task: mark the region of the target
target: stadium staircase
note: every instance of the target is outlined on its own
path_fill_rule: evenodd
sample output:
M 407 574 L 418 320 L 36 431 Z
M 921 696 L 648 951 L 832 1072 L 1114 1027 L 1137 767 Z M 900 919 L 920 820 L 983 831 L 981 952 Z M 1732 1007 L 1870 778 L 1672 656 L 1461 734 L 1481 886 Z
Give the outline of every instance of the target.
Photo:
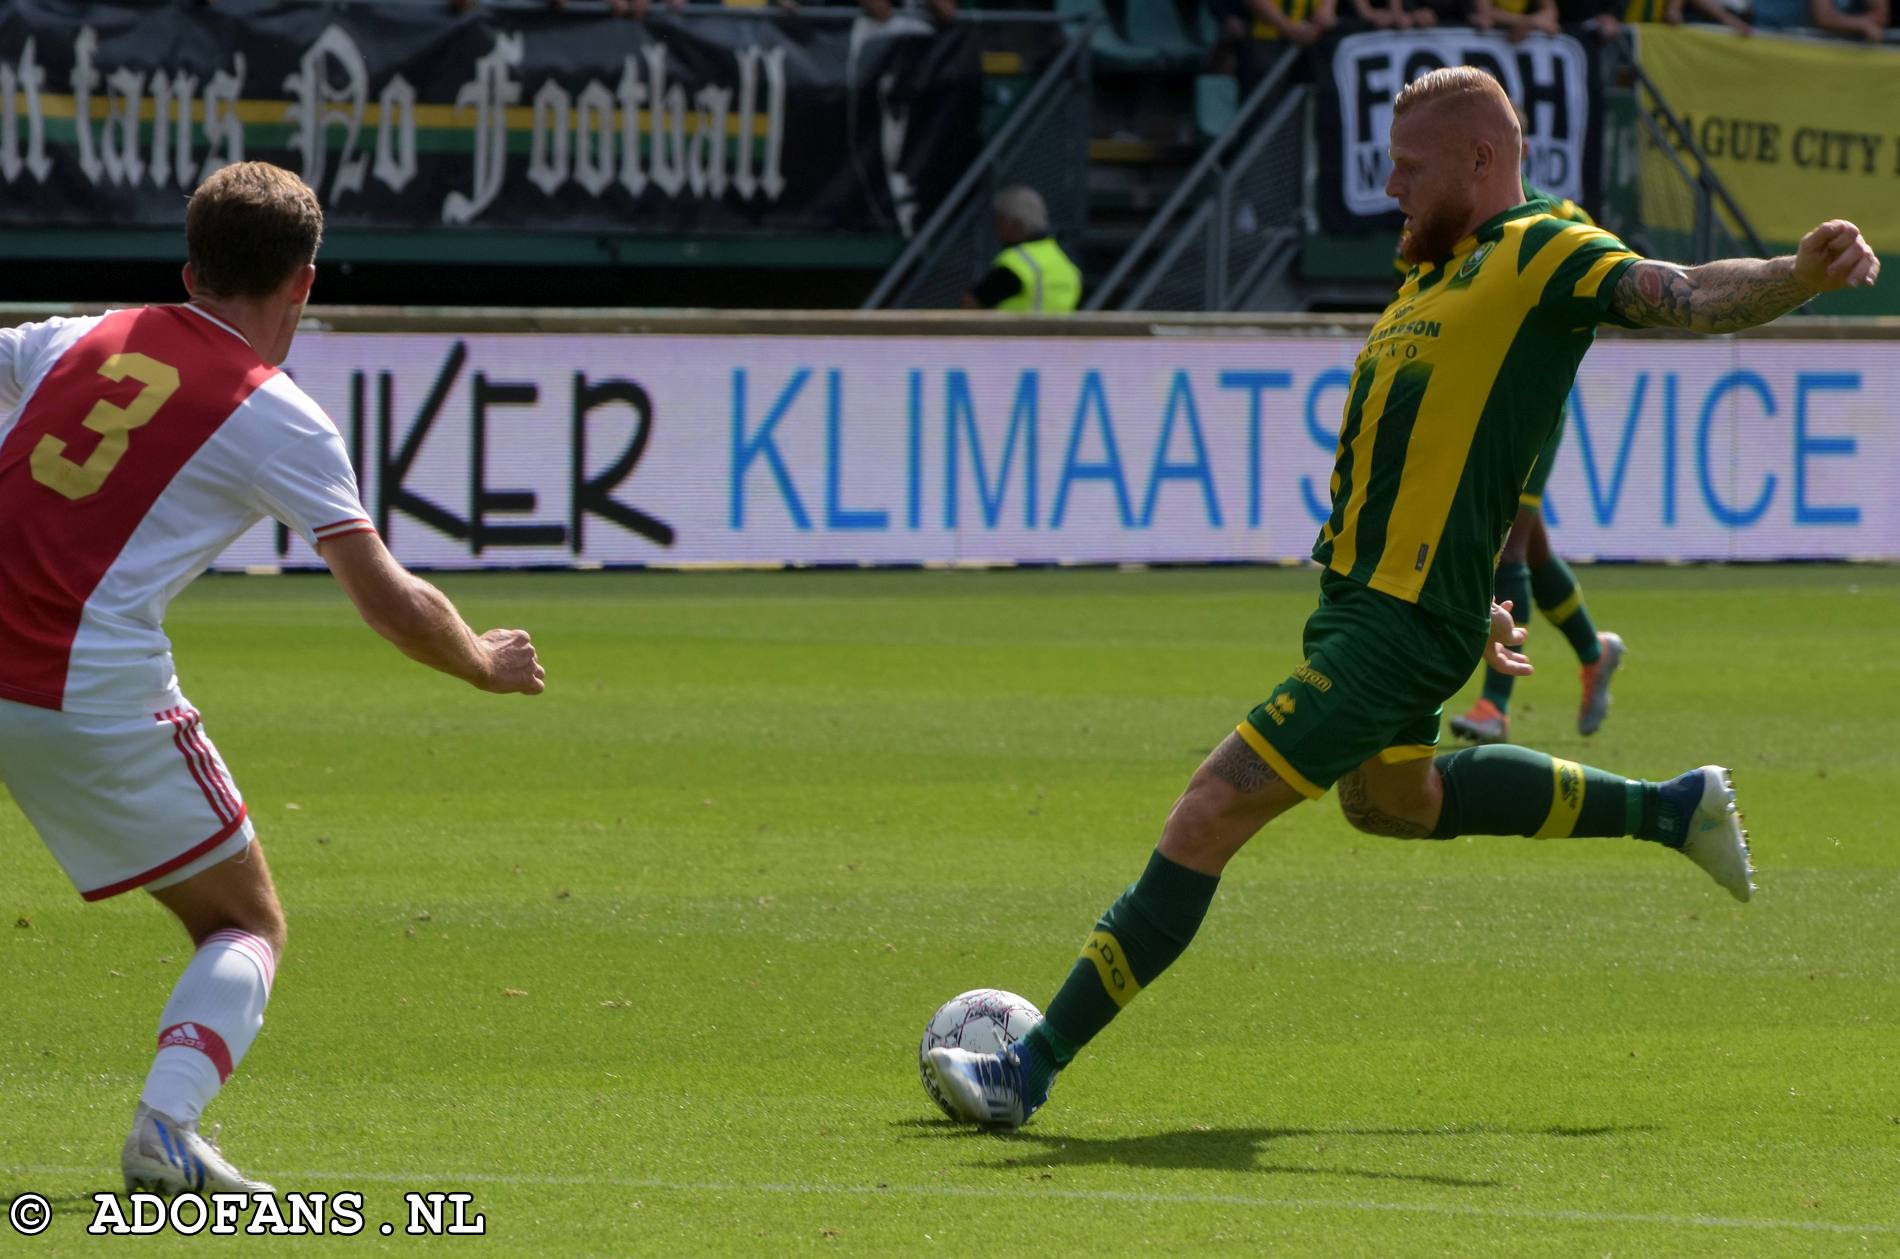
M 1048 204 L 1054 233 L 1085 273 L 1085 286 L 1104 276 L 1132 245 L 1192 169 L 1207 144 L 1230 124 L 1236 107 L 1232 77 L 1204 73 L 1213 49 L 1214 27 L 1201 5 L 1192 20 L 1174 0 L 1123 0 L 1112 10 L 1106 0 L 1057 0 L 1053 16 L 1069 34 L 1068 44 L 1020 89 L 1005 89 L 1003 102 L 992 101 L 991 139 L 966 176 L 911 241 L 863 305 L 865 309 L 953 307 L 997 252 L 989 217 L 989 198 L 1000 188 L 1019 181 L 1039 189 Z
M 1084 302 L 1087 309 L 1207 311 L 1293 309 L 1306 304 L 1298 289 L 1297 267 L 1305 240 L 1302 172 L 1307 88 L 1290 82 L 1294 59 L 1288 56 L 1253 89 L 1106 276 L 1100 278 Z
M 956 308 L 998 250 L 991 223 L 991 199 L 997 190 L 1019 182 L 1036 188 L 1045 200 L 1054 234 L 1072 254 L 1080 249 L 1088 215 L 1087 159 L 1088 119 L 1093 93 L 1090 56 L 1095 23 L 1089 17 L 1074 25 L 1056 17 L 1062 39 L 1023 91 L 1011 91 L 993 112 L 1002 116 L 980 153 L 894 261 L 862 304 L 862 309 Z
M 1207 143 L 1228 126 L 1236 105 L 1233 77 L 1206 72 L 1215 54 L 1216 31 L 1205 5 L 1187 0 L 1196 16 L 1188 18 L 1175 0 L 1124 0 L 1116 12 L 1101 0 L 1057 0 L 1057 10 L 1094 20 L 1091 57 L 1096 87 L 1088 154 L 1089 222 L 1077 260 L 1089 281 L 1099 281 L 1127 251 L 1192 168 Z
M 992 139 L 967 174 L 878 284 L 865 308 L 954 307 L 995 255 L 988 205 L 996 189 L 1022 181 L 1043 192 L 1057 238 L 1083 269 L 1085 310 L 1270 311 L 1376 310 L 1387 302 L 1393 284 L 1389 234 L 1320 234 L 1306 200 L 1310 89 L 1297 81 L 1288 57 L 1240 101 L 1233 76 L 1209 72 L 1218 54 L 1214 26 L 1203 3 L 1188 17 L 1174 0 L 1055 0 L 1054 18 L 1069 35 L 1060 52 L 993 109 Z M 1601 58 L 1605 127 L 1602 220 L 1640 251 L 1687 261 L 1771 252 L 1636 57 L 1634 39 L 1626 29 Z

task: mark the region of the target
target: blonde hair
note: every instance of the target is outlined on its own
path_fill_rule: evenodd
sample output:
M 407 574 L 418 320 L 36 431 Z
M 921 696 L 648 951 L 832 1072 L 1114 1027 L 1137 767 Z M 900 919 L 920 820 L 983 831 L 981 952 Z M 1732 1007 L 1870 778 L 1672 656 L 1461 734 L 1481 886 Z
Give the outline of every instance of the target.
M 1439 101 L 1478 104 L 1487 98 L 1515 120 L 1516 109 L 1500 82 L 1486 70 L 1472 66 L 1455 66 L 1436 69 L 1407 84 L 1395 97 L 1393 109 L 1395 118 L 1418 106 Z
M 1437 68 L 1406 85 L 1394 99 L 1393 122 L 1412 110 L 1436 103 L 1444 109 L 1457 112 L 1464 132 L 1474 138 L 1486 139 L 1514 156 L 1521 154 L 1524 142 L 1517 109 L 1499 81 L 1486 70 L 1469 66 Z

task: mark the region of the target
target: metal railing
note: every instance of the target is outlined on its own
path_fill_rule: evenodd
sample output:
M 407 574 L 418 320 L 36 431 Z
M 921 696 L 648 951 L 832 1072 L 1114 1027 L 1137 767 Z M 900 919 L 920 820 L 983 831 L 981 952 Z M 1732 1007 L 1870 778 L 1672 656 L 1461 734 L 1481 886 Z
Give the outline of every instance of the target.
M 994 136 L 915 235 L 863 304 L 862 309 L 909 309 L 955 307 L 997 250 L 991 222 L 991 198 L 998 189 L 1014 183 L 1027 183 L 1043 195 L 1053 235 L 1070 247 L 1077 246 L 1087 218 L 1087 149 L 1091 83 L 1089 51 L 1096 24 L 1092 18 L 1067 31 L 1067 41 Z
M 1687 243 L 1693 257 L 1683 260 L 1697 264 L 1742 253 L 1765 257 L 1771 252 L 1713 168 L 1707 155 L 1639 62 L 1631 30 L 1627 28 L 1609 44 L 1614 70 L 1629 73 L 1636 88 L 1636 114 L 1647 149 L 1660 155 L 1681 183 L 1660 184 L 1654 180 L 1643 179 L 1636 224 L 1619 226 L 1626 236 L 1641 236 L 1652 249 L 1664 244 L 1657 235 L 1681 236 L 1683 230 L 1661 220 L 1688 221 Z M 1688 197 L 1687 214 L 1678 198 Z
M 1085 309 L 1226 311 L 1260 309 L 1269 288 L 1297 259 L 1302 236 L 1302 138 L 1308 88 L 1284 86 L 1295 61 L 1291 56 L 1282 59 L 1241 105 L 1231 121 L 1085 303 Z

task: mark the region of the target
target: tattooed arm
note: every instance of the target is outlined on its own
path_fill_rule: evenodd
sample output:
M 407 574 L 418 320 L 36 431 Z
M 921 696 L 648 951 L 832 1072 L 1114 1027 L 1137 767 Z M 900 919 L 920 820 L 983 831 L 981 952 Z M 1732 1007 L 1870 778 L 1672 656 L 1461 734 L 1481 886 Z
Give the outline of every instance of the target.
M 1674 327 L 1702 333 L 1726 333 L 1767 323 L 1802 305 L 1815 294 L 1796 279 L 1792 257 L 1770 259 L 1723 259 L 1692 268 L 1655 260 L 1643 260 L 1628 267 L 1617 284 L 1609 310 L 1626 322 L 1641 327 Z
M 1834 219 L 1806 234 L 1795 255 L 1771 259 L 1725 259 L 1690 268 L 1648 259 L 1627 267 L 1617 284 L 1609 306 L 1612 314 L 1637 327 L 1674 327 L 1702 333 L 1727 333 L 1771 322 L 1820 293 L 1842 288 L 1872 286 L 1880 272 L 1879 259 L 1852 223 Z

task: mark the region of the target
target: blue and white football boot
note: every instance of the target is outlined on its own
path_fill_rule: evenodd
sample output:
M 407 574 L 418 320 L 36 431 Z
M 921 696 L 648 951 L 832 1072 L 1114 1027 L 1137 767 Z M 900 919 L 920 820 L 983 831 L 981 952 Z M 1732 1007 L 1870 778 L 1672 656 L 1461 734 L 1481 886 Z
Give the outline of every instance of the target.
M 957 1048 L 937 1046 L 928 1051 L 927 1061 L 944 1098 L 948 1099 L 958 1116 L 967 1121 L 1008 1130 L 1020 1128 L 1048 1098 L 1046 1086 L 1040 1096 L 1027 1096 L 1026 1081 L 1030 1075 L 1023 1060 L 1031 1051 L 1020 1040 L 997 1053 L 979 1053 Z
M 122 1150 L 122 1169 L 127 1193 L 147 1191 L 169 1196 L 181 1193 L 276 1193 L 271 1185 L 245 1177 L 220 1152 L 215 1142 L 216 1128 L 210 1139 L 200 1133 L 196 1123 L 187 1124 L 177 1121 L 141 1102 L 136 1109 L 133 1127 Z

